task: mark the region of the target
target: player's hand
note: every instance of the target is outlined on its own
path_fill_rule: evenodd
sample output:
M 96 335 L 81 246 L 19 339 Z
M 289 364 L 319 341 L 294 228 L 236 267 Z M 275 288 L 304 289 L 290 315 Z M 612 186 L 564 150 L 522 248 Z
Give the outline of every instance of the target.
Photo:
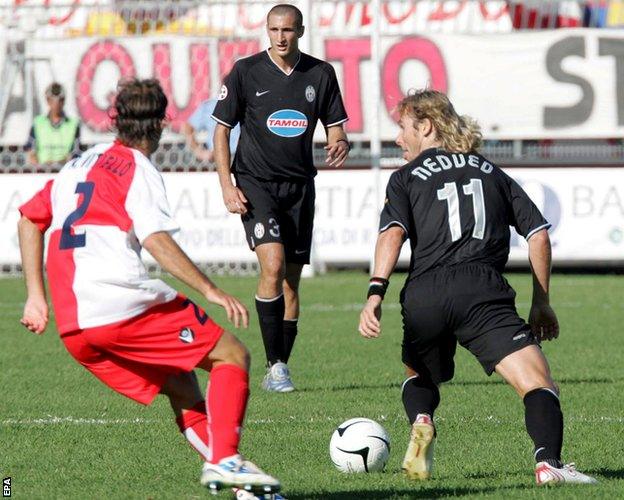
M 22 318 L 19 322 L 32 332 L 39 335 L 44 333 L 48 322 L 48 306 L 44 297 L 39 297 L 33 298 L 29 297 L 25 304 Z
M 363 337 L 368 338 L 377 338 L 381 332 L 381 326 L 380 321 L 382 313 L 381 305 L 382 301 L 381 297 L 377 295 L 372 295 L 367 301 L 360 315 L 360 321 L 358 330 Z
M 249 314 L 247 309 L 239 300 L 217 288 L 215 288 L 205 293 L 205 297 L 208 301 L 224 308 L 226 312 L 228 320 L 238 329 L 241 325 L 245 328 L 247 328 L 249 323 Z
M 547 304 L 533 304 L 530 311 L 529 318 L 529 324 L 534 335 L 538 342 L 545 340 L 553 340 L 559 336 L 559 324 L 554 310 Z
M 349 145 L 346 141 L 342 140 L 328 145 L 323 148 L 327 151 L 326 164 L 331 167 L 339 168 L 344 164 L 347 158 L 350 149 Z
M 246 206 L 247 200 L 242 191 L 237 187 L 232 184 L 223 188 L 223 197 L 224 203 L 227 209 L 231 213 L 239 214 L 243 215 L 248 211 Z

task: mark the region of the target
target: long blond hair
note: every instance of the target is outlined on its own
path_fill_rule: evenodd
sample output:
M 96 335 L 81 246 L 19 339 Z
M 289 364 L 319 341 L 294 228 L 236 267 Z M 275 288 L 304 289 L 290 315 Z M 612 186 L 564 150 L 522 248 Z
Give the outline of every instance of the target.
M 448 97 L 444 94 L 438 91 L 427 89 L 413 91 L 398 104 L 397 109 L 401 117 L 405 114 L 412 117 L 418 122 L 426 118 L 430 120 L 435 128 L 438 140 L 444 150 L 454 153 L 465 153 L 477 151 L 482 146 L 482 135 L 479 124 L 471 117 L 458 115 Z

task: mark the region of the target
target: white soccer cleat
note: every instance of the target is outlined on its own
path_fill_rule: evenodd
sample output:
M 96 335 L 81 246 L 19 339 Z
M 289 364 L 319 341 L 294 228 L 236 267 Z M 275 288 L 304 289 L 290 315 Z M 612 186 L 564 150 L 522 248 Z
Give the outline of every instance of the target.
M 286 364 L 282 362 L 276 362 L 267 369 L 267 372 L 262 382 L 262 388 L 270 392 L 276 392 L 285 393 L 294 391 L 295 388 L 291 380 L 289 370 Z
M 246 460 L 240 455 L 235 455 L 225 458 L 215 464 L 205 461 L 202 471 L 200 482 L 203 486 L 208 487 L 213 494 L 224 488 L 235 488 L 244 490 L 255 494 L 264 495 L 276 493 L 280 490 L 281 486 L 279 481 L 275 478 L 267 474 L 250 461 Z
M 598 484 L 597 480 L 576 470 L 574 463 L 564 465 L 560 468 L 555 467 L 546 462 L 538 462 L 535 467 L 535 477 L 537 485 L 547 485 L 564 483 L 573 484 Z
M 435 436 L 435 429 L 430 418 L 415 421 L 412 426 L 408 447 L 402 465 L 402 469 L 409 479 L 418 480 L 425 480 L 430 478 L 433 467 L 433 456 Z

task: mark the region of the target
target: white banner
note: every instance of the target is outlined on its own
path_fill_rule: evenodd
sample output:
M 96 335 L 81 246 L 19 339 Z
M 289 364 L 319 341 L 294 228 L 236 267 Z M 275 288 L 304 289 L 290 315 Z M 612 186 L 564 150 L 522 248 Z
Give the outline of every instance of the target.
M 448 93 L 460 113 L 472 116 L 481 123 L 486 139 L 618 138 L 624 136 L 624 58 L 624 32 L 600 28 L 475 35 L 438 34 L 425 36 L 392 35 L 383 37 L 379 64 L 381 87 L 380 135 L 384 141 L 394 140 L 398 131 L 392 113 L 397 103 L 410 89 L 428 86 Z M 112 137 L 108 111 L 119 77 L 158 77 L 170 99 L 168 113 L 172 123 L 164 141 L 183 141 L 178 131 L 202 101 L 217 94 L 221 81 L 238 58 L 257 52 L 266 46 L 265 36 L 243 38 L 160 35 L 97 39 L 88 37 L 59 40 L 35 39 L 26 40 L 26 49 L 32 62 L 24 67 L 16 66 L 5 57 L 9 44 L 0 43 L 0 70 L 7 68 L 2 91 L 8 93 L 6 110 L 0 107 L 0 144 L 22 144 L 26 142 L 34 113 L 45 112 L 44 89 L 52 80 L 60 80 L 67 92 L 66 112 L 83 121 L 82 142 L 92 144 Z M 311 39 L 311 53 L 334 64 L 349 117 L 346 128 L 353 140 L 370 140 L 375 108 L 366 85 L 377 68 L 373 63 L 369 36 L 355 37 L 356 28 L 348 36 L 320 29 Z M 23 83 L 32 79 L 34 101 L 28 103 L 29 87 Z M 316 138 L 324 139 L 322 132 Z
M 511 169 L 507 171 L 523 186 L 553 226 L 550 232 L 555 263 L 624 262 L 624 169 L 585 168 L 555 169 Z M 376 189 L 375 174 L 371 171 L 323 171 L 318 175 L 316 183 L 317 196 L 313 256 L 318 261 L 332 264 L 367 265 L 372 255 L 376 238 L 379 209 L 391 170 L 381 172 L 379 194 Z M 176 239 L 195 262 L 247 262 L 255 260 L 255 255 L 248 249 L 239 217 L 227 213 L 223 205 L 216 173 L 165 173 L 164 177 L 171 207 L 182 228 Z M 21 175 L 2 175 L 0 186 L 0 229 L 5 237 L 0 240 L 0 264 L 15 264 L 20 262 L 16 231 L 19 205 L 28 200 L 52 176 L 43 174 Z M 527 260 L 526 243 L 514 233 L 509 261 L 519 263 Z M 402 255 L 403 263 L 409 258 L 407 245 Z

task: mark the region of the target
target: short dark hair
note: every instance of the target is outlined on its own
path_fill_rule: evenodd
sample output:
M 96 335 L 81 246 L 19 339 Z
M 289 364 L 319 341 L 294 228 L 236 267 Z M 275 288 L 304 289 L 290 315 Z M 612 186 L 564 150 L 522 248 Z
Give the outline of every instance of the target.
M 267 23 L 269 18 L 272 14 L 279 15 L 283 15 L 289 13 L 294 14 L 296 22 L 296 27 L 300 30 L 303 26 L 303 15 L 299 8 L 293 5 L 289 4 L 278 4 L 271 8 L 267 15 Z
M 52 98 L 65 99 L 65 92 L 63 87 L 60 83 L 56 82 L 52 82 L 45 90 L 45 96 L 48 98 Z
M 118 86 L 112 113 L 113 122 L 117 132 L 117 138 L 127 145 L 133 145 L 146 139 L 151 142 L 158 142 L 162 133 L 168 100 L 158 80 L 154 79 L 138 79 L 134 78 L 120 81 Z

